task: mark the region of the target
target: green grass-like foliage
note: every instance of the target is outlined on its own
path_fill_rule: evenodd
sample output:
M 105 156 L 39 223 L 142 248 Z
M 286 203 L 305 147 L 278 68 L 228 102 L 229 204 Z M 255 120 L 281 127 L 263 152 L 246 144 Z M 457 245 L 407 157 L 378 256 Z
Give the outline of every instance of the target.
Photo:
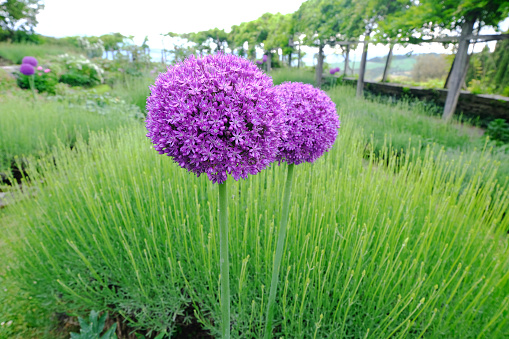
M 30 156 L 38 156 L 47 152 L 58 143 L 62 143 L 68 147 L 72 147 L 76 142 L 78 134 L 86 140 L 90 131 L 97 131 L 103 129 L 114 129 L 132 119 L 131 117 L 120 112 L 113 111 L 109 114 L 99 114 L 88 110 L 84 107 L 40 99 L 34 104 L 32 100 L 25 96 L 6 96 L 0 103 L 0 172 L 6 172 L 17 157 L 22 163 Z
M 76 53 L 77 49 L 72 48 L 68 47 L 48 44 L 39 45 L 35 44 L 25 43 L 16 43 L 0 42 L 0 57 L 10 61 L 14 64 L 21 64 L 23 57 L 28 56 L 32 56 L 38 59 L 43 58 L 45 59 L 49 57 L 67 53 Z
M 506 189 L 495 182 L 496 166 L 488 153 L 474 153 L 450 160 L 442 150 L 412 148 L 397 156 L 383 146 L 378 157 L 373 153 L 365 161 L 366 137 L 355 124 L 355 114 L 340 109 L 342 125 L 335 147 L 314 164 L 303 164 L 296 167 L 288 227 L 275 313 L 275 337 L 296 338 L 351 338 L 428 337 L 461 338 L 479 337 L 502 338 L 508 331 L 509 249 L 506 245 L 507 237 L 509 200 Z M 220 322 L 219 269 L 218 188 L 204 177 L 196 178 L 153 150 L 141 125 L 103 134 L 91 134 L 88 144 L 78 140 L 74 152 L 63 147 L 32 171 L 37 194 L 9 208 L 7 212 L 21 222 L 14 238 L 20 237 L 25 242 L 12 245 L 21 266 L 10 271 L 30 294 L 49 302 L 48 308 L 78 312 L 92 309 L 123 314 L 136 327 L 172 333 L 188 317 L 187 308 L 192 305 L 204 327 L 218 336 Z M 244 181 L 229 183 L 230 267 L 232 306 L 232 337 L 258 338 L 263 335 L 266 308 L 286 166 L 274 166 Z M 339 89 L 332 95 L 338 100 L 343 100 Z
M 150 96 L 150 90 L 149 86 L 153 85 L 158 74 L 152 74 L 148 73 L 138 77 L 125 75 L 123 80 L 114 85 L 113 94 L 123 99 L 128 103 L 138 106 L 145 116 L 146 114 L 146 104 L 148 96 Z
M 285 68 L 274 69 L 270 72 L 270 76 L 272 77 L 274 85 L 278 85 L 286 81 L 296 82 L 300 82 L 315 85 L 315 75 L 313 71 L 306 69 L 302 68 L 302 69 L 289 68 L 283 67 Z
M 349 122 L 357 129 L 362 129 L 366 152 L 373 147 L 375 154 L 379 154 L 389 144 L 398 156 L 413 149 L 419 150 L 422 155 L 428 146 L 436 154 L 442 150 L 447 154 L 448 159 L 458 161 L 465 158 L 464 154 L 481 154 L 485 148 L 491 150 L 490 158 L 500 163 L 496 176 L 499 182 L 504 182 L 509 179 L 509 157 L 506 150 L 499 147 L 493 142 L 487 144 L 486 138 L 481 129 L 467 122 L 461 122 L 458 118 L 450 123 L 444 123 L 440 116 L 434 115 L 434 107 L 428 105 L 424 102 L 411 100 L 400 100 L 395 103 L 388 103 L 386 99 L 374 97 L 370 100 L 355 100 L 355 87 L 340 87 L 329 92 L 342 116 L 347 116 Z M 471 178 L 474 174 L 471 167 L 467 172 L 467 177 Z

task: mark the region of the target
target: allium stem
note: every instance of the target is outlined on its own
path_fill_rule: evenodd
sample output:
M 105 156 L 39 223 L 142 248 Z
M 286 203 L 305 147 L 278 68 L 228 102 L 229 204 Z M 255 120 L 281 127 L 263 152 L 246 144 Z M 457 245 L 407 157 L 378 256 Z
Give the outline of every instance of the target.
M 288 169 L 287 178 L 284 190 L 283 204 L 282 211 L 281 220 L 278 237 L 275 256 L 273 264 L 270 292 L 267 307 L 265 338 L 267 339 L 271 338 L 275 299 L 279 277 L 279 274 L 286 234 L 286 231 L 289 213 L 289 206 L 293 176 L 294 164 L 288 164 Z
M 219 213 L 220 235 L 220 252 L 221 296 L 221 308 L 222 318 L 221 331 L 223 339 L 230 339 L 230 299 L 229 276 L 229 265 L 228 242 L 228 234 L 227 197 L 227 181 L 219 184 Z
M 33 95 L 34 101 L 36 100 L 35 86 L 34 79 L 34 75 L 30 75 L 29 78 L 29 82 L 31 90 Z

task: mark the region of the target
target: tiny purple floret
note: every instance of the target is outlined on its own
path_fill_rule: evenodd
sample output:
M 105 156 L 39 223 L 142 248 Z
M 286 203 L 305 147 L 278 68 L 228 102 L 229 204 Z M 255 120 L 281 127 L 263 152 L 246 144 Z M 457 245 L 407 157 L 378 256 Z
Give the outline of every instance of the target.
M 286 111 L 273 86 L 272 79 L 261 71 L 249 60 L 233 55 L 220 53 L 197 59 L 193 56 L 168 68 L 167 72 L 159 74 L 154 85 L 150 87 L 151 94 L 147 100 L 147 108 L 148 114 L 146 119 L 147 137 L 151 139 L 156 151 L 171 157 L 182 167 L 198 175 L 205 173 L 213 183 L 224 183 L 229 173 L 236 181 L 258 173 L 275 160 L 282 139 L 286 137 L 284 119 Z
M 336 107 L 334 103 L 325 92 L 310 85 L 296 82 L 286 82 L 275 87 L 283 103 L 287 108 L 286 122 L 288 130 L 287 137 L 281 147 L 277 160 L 297 165 L 303 162 L 313 162 L 321 156 L 332 147 L 336 139 L 340 122 L 336 111 Z
M 30 76 L 28 75 L 33 75 L 35 72 L 35 68 L 30 64 L 25 63 L 20 66 L 20 72 L 25 75 Z
M 27 56 L 22 59 L 22 64 L 29 64 L 34 67 L 37 67 L 38 63 L 37 59 L 35 57 L 29 56 Z

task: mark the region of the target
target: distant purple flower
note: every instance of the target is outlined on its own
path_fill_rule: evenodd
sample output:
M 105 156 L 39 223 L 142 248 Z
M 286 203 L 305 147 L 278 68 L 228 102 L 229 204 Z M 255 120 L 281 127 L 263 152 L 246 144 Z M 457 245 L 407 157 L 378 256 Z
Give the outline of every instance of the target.
M 287 108 L 287 115 L 286 122 L 288 129 L 287 137 L 281 147 L 277 160 L 297 165 L 303 162 L 313 162 L 332 147 L 336 138 L 340 124 L 335 105 L 325 92 L 308 84 L 286 82 L 275 87 L 283 103 Z
M 260 65 L 263 64 L 263 61 L 259 60 L 256 60 L 256 64 Z
M 27 56 L 22 59 L 22 64 L 28 64 L 34 67 L 36 67 L 38 64 L 38 62 L 36 58 L 31 56 Z
M 147 135 L 158 152 L 170 156 L 182 167 L 198 175 L 205 173 L 215 183 L 225 183 L 228 173 L 236 180 L 246 178 L 248 174 L 256 174 L 274 161 L 282 138 L 286 137 L 284 126 L 285 109 L 277 95 L 271 78 L 263 73 L 250 61 L 234 55 L 216 54 L 197 59 L 193 56 L 169 68 L 166 72 L 159 75 L 151 89 L 151 94 L 147 100 L 147 108 L 148 114 L 146 120 Z
M 263 63 L 267 62 L 268 58 L 268 56 L 267 55 L 263 55 L 262 61 Z
M 30 76 L 28 75 L 32 75 L 35 73 L 35 69 L 31 64 L 25 63 L 20 66 L 20 72 L 25 75 Z
M 339 69 L 341 68 L 337 67 L 332 69 L 328 72 L 332 75 L 333 75 L 341 70 Z
M 46 69 L 45 68 L 44 73 L 49 73 L 50 71 L 50 69 Z

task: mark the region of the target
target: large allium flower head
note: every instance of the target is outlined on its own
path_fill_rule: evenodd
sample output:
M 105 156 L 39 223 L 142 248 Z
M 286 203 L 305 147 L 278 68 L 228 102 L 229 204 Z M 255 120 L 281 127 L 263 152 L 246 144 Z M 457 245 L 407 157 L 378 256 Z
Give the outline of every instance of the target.
M 328 72 L 332 75 L 334 75 L 336 73 L 335 69 L 332 69 Z
M 30 64 L 22 64 L 20 67 L 20 72 L 25 75 L 33 75 L 35 72 L 35 68 Z
M 237 180 L 259 172 L 275 160 L 282 139 L 286 137 L 284 118 L 286 113 L 285 108 L 277 95 L 271 78 L 258 69 L 252 62 L 237 56 L 225 54 L 216 54 L 197 59 L 193 56 L 169 68 L 166 72 L 159 75 L 151 89 L 151 94 L 147 100 L 147 108 L 148 114 L 146 120 L 147 135 L 153 143 L 156 150 L 171 157 L 182 167 L 199 175 L 205 172 L 213 182 L 223 183 L 229 174 Z
M 37 67 L 38 63 L 37 59 L 35 57 L 29 56 L 27 56 L 22 59 L 22 64 L 28 64 L 34 66 L 32 67 Z
M 303 162 L 313 162 L 321 156 L 332 147 L 336 139 L 340 123 L 334 102 L 329 98 L 325 92 L 310 85 L 296 82 L 286 82 L 275 87 L 281 99 L 286 106 L 287 110 L 286 122 L 288 130 L 287 137 L 280 148 L 280 152 L 277 158 L 279 162 L 284 161 L 290 164 L 299 164 Z

